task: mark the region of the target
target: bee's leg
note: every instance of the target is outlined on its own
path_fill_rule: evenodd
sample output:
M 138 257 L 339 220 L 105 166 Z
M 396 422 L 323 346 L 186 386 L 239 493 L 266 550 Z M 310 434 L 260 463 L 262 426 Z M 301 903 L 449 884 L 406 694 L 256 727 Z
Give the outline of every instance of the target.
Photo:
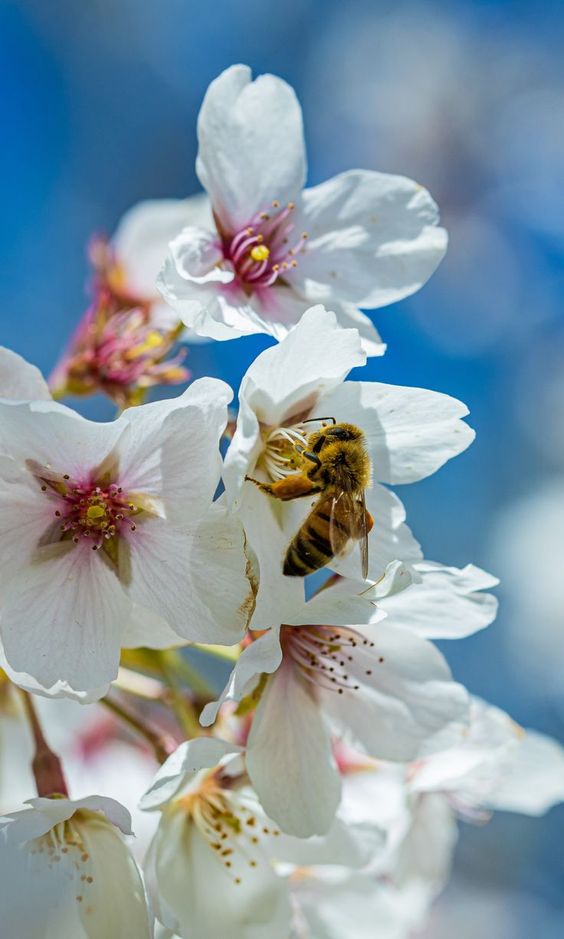
M 372 516 L 369 511 L 365 508 L 365 531 L 367 535 L 371 532 L 374 524 L 374 520 Z
M 299 454 L 313 463 L 319 468 L 322 464 L 320 459 L 315 452 L 307 451 L 297 445 L 296 449 Z
M 263 492 L 275 498 L 285 501 L 290 501 L 297 498 L 313 495 L 321 491 L 320 487 L 304 476 L 297 474 L 278 480 L 271 484 L 261 482 L 247 475 L 245 479 L 252 482 Z

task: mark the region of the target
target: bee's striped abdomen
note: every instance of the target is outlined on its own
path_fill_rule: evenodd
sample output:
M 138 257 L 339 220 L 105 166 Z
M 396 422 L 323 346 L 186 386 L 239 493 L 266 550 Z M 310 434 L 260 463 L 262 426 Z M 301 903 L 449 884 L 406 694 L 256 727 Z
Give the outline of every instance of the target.
M 305 576 L 324 567 L 334 556 L 342 551 L 350 538 L 350 533 L 346 524 L 331 512 L 332 499 L 321 499 L 314 507 L 289 545 L 285 558 L 283 571 L 286 576 Z

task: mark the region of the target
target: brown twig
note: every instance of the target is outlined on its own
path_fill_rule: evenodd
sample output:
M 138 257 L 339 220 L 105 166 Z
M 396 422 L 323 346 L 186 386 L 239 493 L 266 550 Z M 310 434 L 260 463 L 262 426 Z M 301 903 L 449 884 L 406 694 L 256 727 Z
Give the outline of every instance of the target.
M 68 797 L 68 790 L 60 758 L 50 748 L 45 738 L 35 707 L 32 695 L 27 691 L 20 689 L 25 710 L 34 741 L 35 751 L 31 765 L 37 788 L 38 796 L 45 797 L 57 794 Z

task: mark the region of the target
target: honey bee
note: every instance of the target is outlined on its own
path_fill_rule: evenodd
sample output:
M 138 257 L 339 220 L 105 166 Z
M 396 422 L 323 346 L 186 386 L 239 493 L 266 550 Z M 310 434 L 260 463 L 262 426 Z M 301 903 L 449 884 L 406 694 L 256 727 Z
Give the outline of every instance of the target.
M 370 484 L 371 464 L 363 431 L 353 424 L 336 422 L 335 418 L 325 418 L 317 420 L 332 421 L 332 425 L 326 425 L 308 435 L 306 447 L 295 446 L 300 462 L 297 472 L 269 485 L 247 476 L 262 491 L 285 502 L 319 493 L 318 498 L 288 547 L 284 560 L 283 573 L 288 576 L 303 577 L 326 566 L 334 558 L 344 553 L 352 542 L 359 541 L 363 580 L 368 576 L 368 535 L 373 525 L 373 520 L 365 505 L 365 489 Z

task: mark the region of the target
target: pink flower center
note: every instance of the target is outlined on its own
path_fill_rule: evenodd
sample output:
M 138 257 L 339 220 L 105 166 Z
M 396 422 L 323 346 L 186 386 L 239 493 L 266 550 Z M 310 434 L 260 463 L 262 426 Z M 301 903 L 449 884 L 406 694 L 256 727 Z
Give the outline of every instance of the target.
M 291 218 L 296 204 L 289 203 L 281 209 L 279 201 L 275 200 L 269 212 L 261 212 L 254 216 L 246 227 L 231 237 L 225 238 L 223 247 L 225 259 L 231 262 L 239 282 L 249 289 L 271 286 L 280 277 L 297 266 L 296 256 L 303 252 L 307 238 L 307 233 L 303 233 L 298 239 L 294 237 L 295 224 Z
M 142 510 L 134 504 L 117 484 L 112 483 L 101 486 L 89 481 L 82 483 L 74 481 L 66 474 L 61 477 L 39 477 L 42 491 L 48 493 L 51 499 L 55 496 L 56 509 L 54 513 L 59 523 L 60 540 L 70 537 L 76 545 L 83 538 L 90 538 L 92 550 L 97 550 L 127 530 L 133 532 L 137 528 L 132 519 Z
M 349 668 L 355 661 L 355 650 L 372 648 L 375 644 L 352 629 L 321 626 L 304 626 L 298 627 L 284 626 L 281 631 L 281 642 L 285 658 L 290 658 L 305 679 L 318 687 L 342 694 L 346 691 L 359 691 L 360 687 L 356 678 L 349 673 L 357 668 Z M 371 675 L 371 669 L 366 673 Z

